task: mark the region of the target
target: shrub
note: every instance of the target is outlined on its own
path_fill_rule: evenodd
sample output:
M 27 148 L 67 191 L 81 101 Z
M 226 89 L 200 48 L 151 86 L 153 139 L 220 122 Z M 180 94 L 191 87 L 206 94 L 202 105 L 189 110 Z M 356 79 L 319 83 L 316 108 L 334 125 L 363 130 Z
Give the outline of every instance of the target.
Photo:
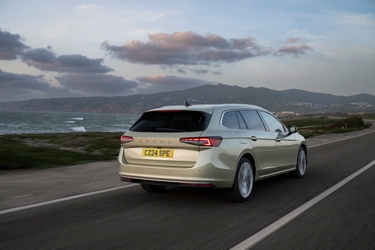
M 345 128 L 352 128 L 365 127 L 365 123 L 362 118 L 361 116 L 352 116 L 340 121 L 335 123 L 328 127 L 330 128 L 328 129 Z
M 365 126 L 365 122 L 363 120 L 361 116 L 354 116 L 350 117 L 346 119 L 346 123 L 348 127 L 363 127 Z

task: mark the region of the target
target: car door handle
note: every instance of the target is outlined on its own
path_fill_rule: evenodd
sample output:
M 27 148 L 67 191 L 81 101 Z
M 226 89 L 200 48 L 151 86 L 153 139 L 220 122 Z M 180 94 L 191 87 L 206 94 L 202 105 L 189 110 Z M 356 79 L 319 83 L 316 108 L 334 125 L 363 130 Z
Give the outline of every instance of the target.
M 282 140 L 279 138 L 277 138 L 276 141 L 279 142 Z
M 257 141 L 257 137 L 256 136 L 252 136 L 249 138 L 253 141 Z

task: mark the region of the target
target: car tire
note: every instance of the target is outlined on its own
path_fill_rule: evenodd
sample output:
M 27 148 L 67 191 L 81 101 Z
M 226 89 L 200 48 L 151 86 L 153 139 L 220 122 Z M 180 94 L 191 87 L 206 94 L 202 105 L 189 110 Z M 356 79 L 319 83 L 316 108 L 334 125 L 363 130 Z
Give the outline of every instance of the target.
M 245 158 L 242 158 L 238 164 L 235 176 L 234 182 L 232 188 L 225 190 L 225 194 L 228 199 L 232 201 L 243 202 L 248 200 L 251 192 L 252 190 L 254 179 L 254 175 L 252 165 L 249 159 Z
M 153 185 L 145 184 L 141 184 L 142 188 L 146 191 L 152 193 L 159 193 L 164 191 L 166 187 L 166 186 Z
M 307 157 L 305 149 L 302 147 L 300 147 L 297 158 L 296 168 L 295 171 L 291 172 L 290 174 L 292 177 L 300 179 L 301 178 L 305 175 L 307 167 Z

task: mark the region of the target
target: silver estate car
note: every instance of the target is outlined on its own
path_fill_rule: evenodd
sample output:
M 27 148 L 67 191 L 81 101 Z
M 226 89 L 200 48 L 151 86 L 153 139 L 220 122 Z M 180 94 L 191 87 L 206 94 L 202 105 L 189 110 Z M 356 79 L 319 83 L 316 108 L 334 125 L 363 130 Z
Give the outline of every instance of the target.
M 138 183 L 148 192 L 161 192 L 167 187 L 186 187 L 219 188 L 225 189 L 226 198 L 235 201 L 246 201 L 249 197 L 253 186 L 253 182 L 259 180 L 277 175 L 288 173 L 297 178 L 301 178 L 305 175 L 307 164 L 307 147 L 304 137 L 299 134 L 296 127 L 292 126 L 286 128 L 272 113 L 258 106 L 237 104 L 199 105 L 185 105 L 177 106 L 167 106 L 147 111 L 135 123 L 121 138 L 121 148 L 118 159 L 119 163 L 119 173 L 121 180 Z

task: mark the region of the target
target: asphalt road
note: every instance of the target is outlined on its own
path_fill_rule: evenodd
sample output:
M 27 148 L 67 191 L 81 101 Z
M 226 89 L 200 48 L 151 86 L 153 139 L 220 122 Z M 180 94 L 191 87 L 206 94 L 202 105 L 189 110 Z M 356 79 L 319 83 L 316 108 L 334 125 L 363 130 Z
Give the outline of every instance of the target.
M 250 200 L 245 203 L 235 203 L 227 201 L 221 190 L 182 189 L 168 189 L 162 194 L 150 194 L 143 191 L 140 186 L 136 186 L 81 198 L 4 214 L 0 214 L 0 249 L 229 249 L 237 245 L 312 199 L 371 162 L 375 160 L 375 132 L 368 135 L 310 148 L 308 153 L 309 163 L 306 178 L 297 180 L 285 175 L 256 182 Z M 375 249 L 375 166 L 370 168 L 310 208 L 281 228 L 255 245 L 251 249 Z

